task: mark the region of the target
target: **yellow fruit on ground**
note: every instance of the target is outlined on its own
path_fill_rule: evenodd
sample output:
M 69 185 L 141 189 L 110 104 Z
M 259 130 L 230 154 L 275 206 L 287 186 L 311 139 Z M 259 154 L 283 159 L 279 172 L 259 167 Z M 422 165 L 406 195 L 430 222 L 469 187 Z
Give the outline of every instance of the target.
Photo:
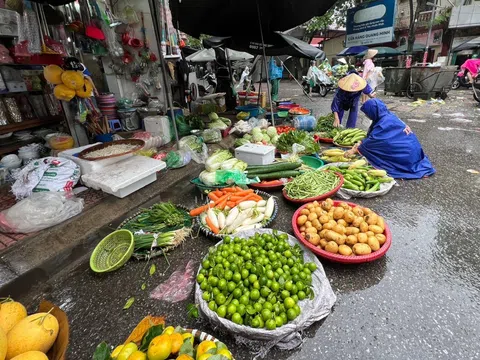
M 78 71 L 77 71 L 67 70 L 69 71 L 64 71 L 61 76 L 61 79 L 64 85 L 73 90 L 80 90 L 84 85 L 84 76 L 82 72 Z
M 172 350 L 172 342 L 170 336 L 171 335 L 163 334 L 156 337 L 150 342 L 147 354 L 149 360 L 163 360 L 167 359 L 170 355 Z
M 89 81 L 91 80 L 86 79 L 84 82 L 84 87 L 83 85 L 80 89 L 76 90 L 76 95 L 81 98 L 88 98 L 92 96 L 93 87 L 91 82 Z
M 194 358 L 186 354 L 183 354 L 179 356 L 175 359 L 178 360 L 194 360 Z
M 204 354 L 211 349 L 216 349 L 216 345 L 213 341 L 205 340 L 200 343 L 197 348 L 197 360 L 200 360 L 200 356 Z
M 4 360 L 7 352 L 7 336 L 5 332 L 1 329 L 0 330 L 0 360 Z
M 10 360 L 49 360 L 47 356 L 42 352 L 38 351 L 29 351 L 15 357 L 12 359 Z
M 174 333 L 170 335 L 170 338 L 172 342 L 172 348 L 171 352 L 174 354 L 178 353 L 184 341 L 182 335 L 179 333 Z
M 232 355 L 231 355 L 230 351 L 224 348 L 224 349 L 219 350 L 215 353 L 218 355 L 222 355 L 228 358 L 228 359 L 232 359 Z
M 57 65 L 49 65 L 44 68 L 44 72 L 43 73 L 45 78 L 49 83 L 57 85 L 62 84 L 62 80 L 61 76 L 63 72 L 63 69 Z
M 143 352 L 138 350 L 133 353 L 132 353 L 128 359 L 129 360 L 147 360 L 147 355 Z
M 194 336 L 190 333 L 185 333 L 181 335 L 184 340 L 188 339 L 191 343 L 193 346 L 194 342 Z
M 115 360 L 116 360 L 118 356 L 122 350 L 124 346 L 125 345 L 118 345 L 113 351 L 111 354 L 111 358 Z
M 36 313 L 23 319 L 13 327 L 7 335 L 7 354 L 6 359 L 9 360 L 28 351 L 40 351 L 46 353 L 51 348 L 57 337 L 59 329 L 58 320 L 52 315 L 48 313 Z
M 132 342 L 123 346 L 122 350 L 120 352 L 117 357 L 117 360 L 126 360 L 130 359 L 130 356 L 138 350 L 138 348 L 136 344 Z
M 76 94 L 75 90 L 73 90 L 62 84 L 55 86 L 54 90 L 54 94 L 57 99 L 64 101 L 70 101 Z
M 197 360 L 206 360 L 212 356 L 212 354 L 206 353 L 202 355 L 198 357 L 197 356 Z
M 21 303 L 14 301 L 7 301 L 0 304 L 0 328 L 7 334 L 18 322 L 27 317 L 27 312 L 25 308 Z
M 163 334 L 170 335 L 174 333 L 175 329 L 173 326 L 170 326 L 166 327 L 162 333 Z

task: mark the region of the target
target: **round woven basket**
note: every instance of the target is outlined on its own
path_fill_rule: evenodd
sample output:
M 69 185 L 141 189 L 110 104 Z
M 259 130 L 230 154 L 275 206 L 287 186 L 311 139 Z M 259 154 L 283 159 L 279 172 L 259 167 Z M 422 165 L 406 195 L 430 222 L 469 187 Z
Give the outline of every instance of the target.
M 96 247 L 90 258 L 90 266 L 93 271 L 97 273 L 103 273 L 113 271 L 118 269 L 122 266 L 129 260 L 133 253 L 134 247 L 134 241 L 133 234 L 127 230 L 118 230 L 106 236 Z
M 121 140 L 110 142 L 108 142 L 90 147 L 86 149 L 79 153 L 78 157 L 83 160 L 94 161 L 111 158 L 125 155 L 133 153 L 141 149 L 145 146 L 145 142 L 143 140 L 135 139 L 131 139 L 127 140 Z M 90 158 L 91 157 L 86 157 L 89 153 L 106 148 L 113 145 L 132 145 L 136 146 L 132 150 L 125 152 L 117 154 L 106 156 Z

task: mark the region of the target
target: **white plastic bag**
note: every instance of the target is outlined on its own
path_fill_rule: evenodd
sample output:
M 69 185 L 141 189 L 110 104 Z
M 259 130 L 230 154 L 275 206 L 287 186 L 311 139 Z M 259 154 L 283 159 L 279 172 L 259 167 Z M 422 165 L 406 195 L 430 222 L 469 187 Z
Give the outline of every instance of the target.
M 375 67 L 372 71 L 371 75 L 369 75 L 368 79 L 368 83 L 372 89 L 375 89 L 385 81 L 385 78 L 383 74 L 382 69 L 381 67 Z
M 0 212 L 0 231 L 8 233 L 32 233 L 58 224 L 82 212 L 84 204 L 83 199 L 57 192 L 41 192 L 34 193 L 29 197 L 19 202 L 10 208 Z

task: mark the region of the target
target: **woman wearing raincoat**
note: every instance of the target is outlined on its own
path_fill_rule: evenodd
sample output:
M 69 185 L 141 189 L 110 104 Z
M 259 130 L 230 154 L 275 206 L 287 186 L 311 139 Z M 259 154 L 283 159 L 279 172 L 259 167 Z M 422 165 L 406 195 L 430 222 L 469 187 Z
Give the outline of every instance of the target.
M 436 172 L 428 158 L 424 153 L 420 144 L 416 136 L 407 125 L 387 109 L 386 105 L 380 99 L 370 99 L 360 108 L 372 121 L 366 137 L 363 141 L 355 145 L 347 154 L 351 156 L 357 152 L 364 156 L 370 164 L 376 168 L 386 170 L 388 175 L 394 178 L 411 179 L 417 179 L 432 175 Z
M 331 109 L 334 114 L 335 119 L 333 124 L 336 128 L 340 125 L 345 111 L 350 111 L 346 125 L 347 128 L 353 128 L 355 127 L 358 115 L 358 103 L 362 93 L 367 95 L 371 98 L 375 96 L 373 89 L 368 85 L 366 81 L 359 76 L 356 72 L 352 71 L 350 74 L 339 80 L 338 87 L 331 105 Z

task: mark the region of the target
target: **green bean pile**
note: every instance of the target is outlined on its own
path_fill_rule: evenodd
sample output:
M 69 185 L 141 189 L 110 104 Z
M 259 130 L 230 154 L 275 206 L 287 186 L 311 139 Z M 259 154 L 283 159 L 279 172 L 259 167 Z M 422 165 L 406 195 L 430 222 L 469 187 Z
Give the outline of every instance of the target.
M 333 190 L 339 183 L 340 179 L 336 174 L 330 171 L 308 171 L 296 177 L 290 182 L 287 183 L 284 188 L 288 197 L 299 200 L 319 196 Z

